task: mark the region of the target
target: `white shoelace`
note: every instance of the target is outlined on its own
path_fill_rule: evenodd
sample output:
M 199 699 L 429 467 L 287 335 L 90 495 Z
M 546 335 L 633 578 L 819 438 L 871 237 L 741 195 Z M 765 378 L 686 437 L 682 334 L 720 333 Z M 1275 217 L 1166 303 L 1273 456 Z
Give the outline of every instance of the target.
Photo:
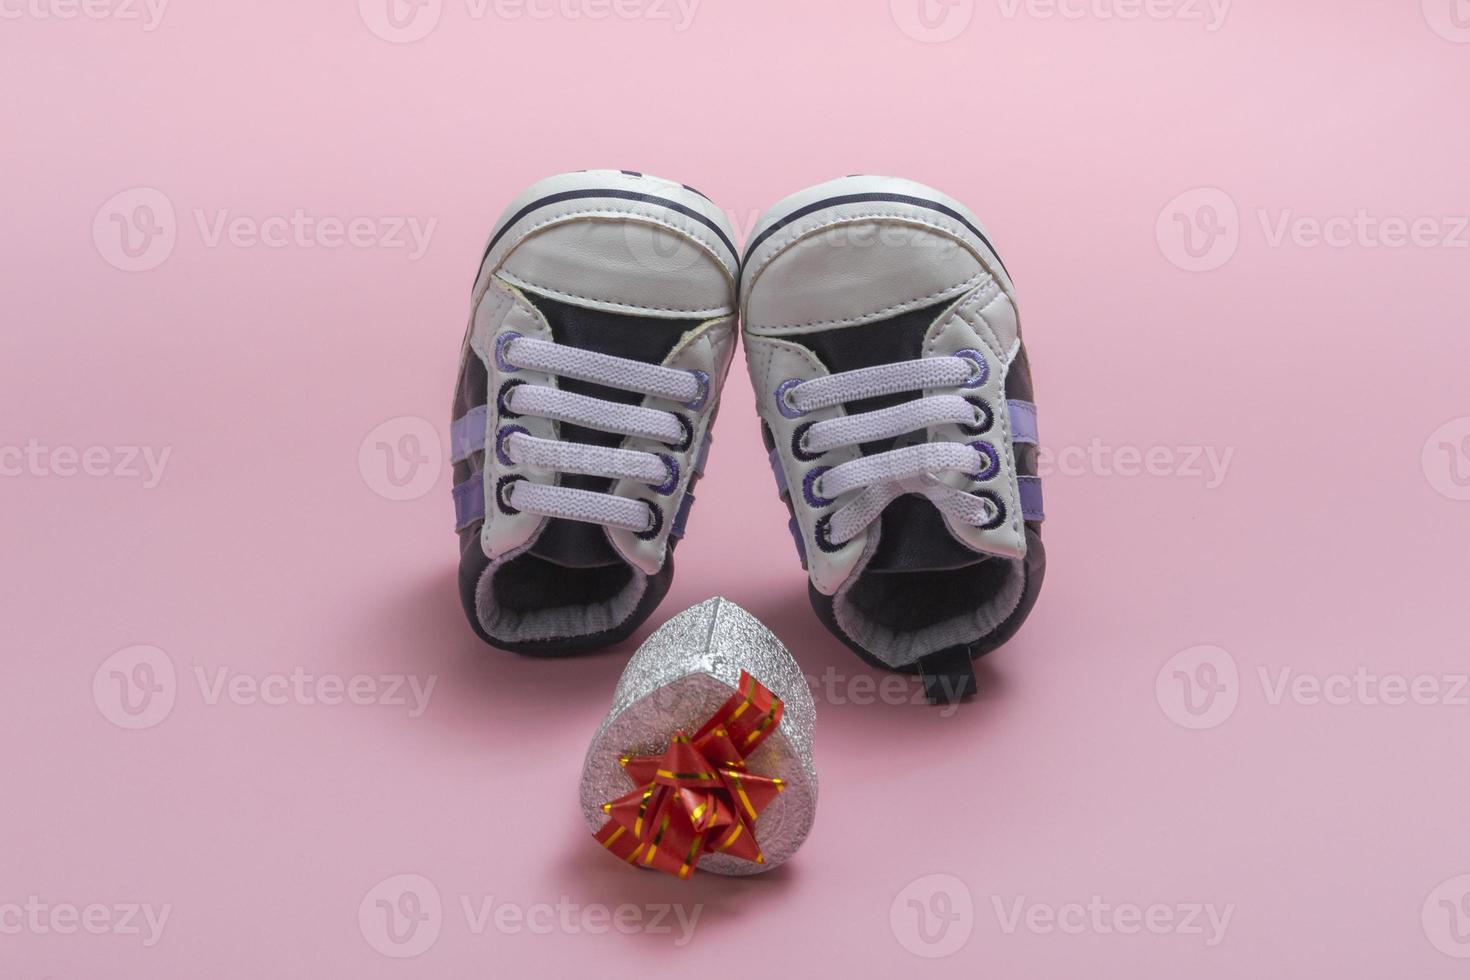
M 671 494 L 679 481 L 678 462 L 670 455 L 535 437 L 515 423 L 513 416 L 531 416 L 661 442 L 685 452 L 692 437 L 691 422 L 672 412 L 604 400 L 554 388 L 522 382 L 511 387 L 501 406 L 503 418 L 492 449 L 503 462 L 540 470 L 643 482 L 657 493 Z M 701 373 L 664 367 L 512 334 L 499 337 L 494 354 L 502 374 L 527 369 L 678 402 L 691 409 L 701 408 L 708 397 L 708 378 Z M 516 510 L 541 516 L 615 527 L 641 534 L 658 533 L 661 515 L 646 502 L 588 490 L 540 484 L 524 479 L 514 481 L 507 503 Z
M 921 493 L 942 512 L 956 520 L 974 526 L 989 526 L 1000 514 L 997 500 L 951 487 L 940 479 L 942 474 L 955 472 L 985 480 L 1000 468 L 994 448 L 983 436 L 995 422 L 991 406 L 956 394 L 935 394 L 886 408 L 807 424 L 799 433 L 796 450 L 814 456 L 840 448 L 888 439 L 949 422 L 977 429 L 976 443 L 932 442 L 911 445 L 856 459 L 831 468 L 819 467 L 809 472 L 801 488 L 809 504 L 827 506 L 846 494 L 862 491 L 826 519 L 825 537 L 832 546 L 840 546 L 860 534 L 896 498 L 906 493 Z M 835 405 L 909 391 L 977 388 L 987 380 L 989 368 L 982 355 L 968 350 L 957 355 L 886 364 L 803 381 L 788 381 L 775 391 L 779 410 L 790 419 Z

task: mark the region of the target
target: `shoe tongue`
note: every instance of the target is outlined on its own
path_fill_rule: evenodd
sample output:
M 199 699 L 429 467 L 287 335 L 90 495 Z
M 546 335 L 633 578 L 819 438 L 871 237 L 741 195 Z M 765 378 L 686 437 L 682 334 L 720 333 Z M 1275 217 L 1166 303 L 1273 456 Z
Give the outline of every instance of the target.
M 556 343 L 654 364 L 662 363 L 684 335 L 699 324 L 698 320 L 653 319 L 603 312 L 529 293 L 527 297 L 546 318 Z M 625 564 L 621 555 L 614 549 L 601 525 L 550 518 L 528 553 L 566 568 L 594 568 Z M 563 390 L 609 402 L 636 405 L 643 399 L 639 393 L 564 377 L 557 384 Z M 616 448 L 623 440 L 621 434 L 565 423 L 559 425 L 559 437 L 564 441 Z M 615 482 L 611 479 L 564 473 L 558 477 L 558 485 L 600 493 L 610 493 Z
M 865 570 L 877 573 L 900 573 L 926 571 L 945 571 L 968 567 L 987 560 L 987 556 L 977 552 L 955 538 L 949 531 L 939 511 L 923 496 L 908 494 L 896 498 L 879 517 L 880 535 L 877 549 Z
M 920 495 L 903 495 L 891 502 L 879 518 L 881 530 L 878 548 L 865 570 L 878 573 L 952 570 L 974 565 L 987 559 L 952 536 L 937 509 Z M 928 330 L 949 305 L 948 299 L 936 305 L 903 313 L 890 319 L 803 335 L 800 339 L 832 373 L 921 358 Z M 922 398 L 921 391 L 904 391 L 847 402 L 843 407 L 849 416 L 875 411 Z M 863 456 L 877 455 L 922 440 L 921 435 L 911 435 L 861 444 L 858 449 Z
M 549 520 L 534 544 L 529 550 L 529 554 L 566 568 L 579 569 L 604 567 L 623 564 L 621 557 L 614 551 L 602 527 L 596 525 L 553 518 Z

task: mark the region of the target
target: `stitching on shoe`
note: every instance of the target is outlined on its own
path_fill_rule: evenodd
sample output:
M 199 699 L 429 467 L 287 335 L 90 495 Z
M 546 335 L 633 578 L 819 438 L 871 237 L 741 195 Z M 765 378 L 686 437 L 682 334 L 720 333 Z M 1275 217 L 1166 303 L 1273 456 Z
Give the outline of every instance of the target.
M 631 218 L 658 225 L 689 238 L 705 248 L 732 284 L 736 281 L 716 246 L 692 227 L 683 227 L 661 217 L 630 210 L 610 208 L 577 210 L 553 215 L 526 228 L 512 240 L 502 242 L 499 247 L 503 249 L 500 261 L 495 265 L 493 271 L 498 273 L 506 258 L 529 236 L 550 225 L 564 223 L 579 218 L 604 218 L 608 219 Z
M 978 300 L 984 296 L 986 290 L 981 290 L 956 307 L 955 314 L 971 328 L 998 360 L 1004 361 L 1006 356 L 1000 345 L 1000 340 L 994 329 L 979 307 Z M 987 299 L 986 306 L 990 305 Z
M 965 237 L 968 233 L 956 226 L 946 226 L 933 221 L 902 214 L 866 212 L 864 213 L 838 216 L 809 227 L 798 225 L 788 232 L 783 232 L 780 238 L 770 240 L 762 245 L 763 249 L 775 243 L 769 255 L 755 266 L 745 291 L 753 291 L 756 282 L 770 264 L 802 239 L 837 225 L 877 220 L 926 228 L 946 234 L 957 241 L 980 260 L 982 267 L 988 268 L 977 250 Z
M 838 324 L 858 323 L 874 319 L 880 319 L 888 315 L 919 307 L 948 294 L 959 295 L 972 289 L 990 275 L 983 268 L 979 273 L 965 280 L 940 289 L 927 295 L 915 298 L 881 309 L 861 314 L 856 317 L 847 317 L 788 324 L 763 324 L 751 325 L 750 329 L 768 331 L 777 331 Z
M 496 273 L 496 277 L 512 284 L 546 294 L 554 298 L 598 303 L 632 313 L 677 313 L 692 317 L 714 318 L 728 316 L 730 312 L 729 308 L 688 308 L 647 306 L 630 304 L 611 299 L 574 293 L 532 281 L 502 268 Z
M 1000 350 L 999 339 L 989 321 L 981 311 L 997 299 L 1006 295 L 997 281 L 986 287 L 982 287 L 956 305 L 950 317 L 942 319 L 925 344 L 925 355 L 932 355 L 950 319 L 956 317 L 969 326 L 997 359 L 998 385 L 1003 400 L 1009 370 L 1022 345 L 1018 337 L 1008 353 Z M 1001 430 L 993 441 L 1001 443 L 1005 458 L 1005 465 L 1011 477 L 1007 491 L 1014 490 L 1015 507 L 1006 506 L 1010 532 L 1020 534 L 1019 508 L 1019 489 L 1015 479 L 1016 465 L 1009 412 L 997 409 L 993 411 L 994 423 Z M 980 531 L 982 535 L 993 534 L 998 528 Z M 990 295 L 992 287 L 996 290 L 996 295 Z
M 729 359 L 733 359 L 736 329 L 736 313 L 731 311 L 707 319 L 678 342 L 664 362 L 665 367 L 684 356 L 706 357 L 714 368 L 728 370 Z M 669 532 L 673 529 L 671 520 L 666 522 L 662 532 L 653 538 L 644 538 L 635 532 L 604 526 L 603 532 L 613 550 L 636 564 L 635 555 L 645 555 L 656 561 L 660 568 L 669 558 Z M 702 421 L 695 426 L 696 435 L 687 453 L 675 453 L 686 458 L 692 465 L 682 467 L 679 483 L 672 495 L 680 500 L 688 492 L 692 477 L 695 446 L 709 437 L 710 421 L 721 405 L 724 384 L 712 375 L 710 397 L 705 406 L 693 414 Z M 614 486 L 614 494 L 633 496 L 646 485 L 635 479 L 618 481 Z M 637 437 L 625 436 L 619 447 L 630 448 L 638 441 Z

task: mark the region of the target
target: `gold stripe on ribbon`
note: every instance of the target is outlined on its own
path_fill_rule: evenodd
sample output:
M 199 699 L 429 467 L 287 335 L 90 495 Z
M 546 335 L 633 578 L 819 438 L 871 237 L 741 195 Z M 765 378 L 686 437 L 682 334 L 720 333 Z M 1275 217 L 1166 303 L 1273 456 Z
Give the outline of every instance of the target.
M 669 779 L 699 781 L 712 781 L 716 779 L 716 774 L 712 772 L 677 773 L 667 770 L 660 769 L 656 771 L 656 776 Z
M 648 809 L 650 799 L 654 791 L 654 787 L 650 786 L 644 793 L 640 805 L 638 815 L 635 822 L 634 831 L 635 836 L 641 838 L 643 835 L 643 822 Z
M 737 794 L 746 811 L 752 820 L 756 819 L 758 815 L 744 788 L 742 778 L 737 774 L 731 772 L 731 776 L 735 784 Z
M 750 688 L 746 693 L 744 701 L 735 710 L 730 716 L 729 720 L 732 721 L 740 717 L 745 710 L 752 705 L 756 691 L 756 687 L 752 684 Z
M 749 745 L 765 734 L 767 730 L 771 727 L 781 703 L 778 699 L 762 718 L 755 728 L 745 739 L 745 744 Z
M 722 843 L 718 845 L 717 849 L 722 851 L 726 850 L 737 840 L 744 830 L 744 825 L 737 822 L 731 832 Z
M 666 814 L 661 824 L 650 845 L 644 860 L 645 866 L 652 864 L 660 843 L 669 826 L 671 818 Z
M 692 871 L 693 863 L 703 847 L 704 835 L 701 834 L 695 837 L 680 869 L 677 876 L 682 879 L 687 879 Z

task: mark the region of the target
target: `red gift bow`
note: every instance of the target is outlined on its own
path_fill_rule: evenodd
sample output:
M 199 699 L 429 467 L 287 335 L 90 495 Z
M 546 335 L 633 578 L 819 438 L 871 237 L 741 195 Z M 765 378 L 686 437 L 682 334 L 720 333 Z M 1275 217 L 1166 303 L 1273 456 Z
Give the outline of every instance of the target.
M 754 836 L 754 824 L 760 813 L 786 787 L 781 779 L 748 773 L 745 759 L 774 732 L 783 714 L 783 701 L 743 670 L 736 692 L 691 739 L 681 730 L 675 734 L 668 749 L 660 756 L 623 757 L 619 760 L 638 789 L 601 807 L 611 819 L 593 836 L 614 854 L 632 864 L 652 867 L 687 880 L 704 853 L 726 853 L 762 864 L 765 859 Z

